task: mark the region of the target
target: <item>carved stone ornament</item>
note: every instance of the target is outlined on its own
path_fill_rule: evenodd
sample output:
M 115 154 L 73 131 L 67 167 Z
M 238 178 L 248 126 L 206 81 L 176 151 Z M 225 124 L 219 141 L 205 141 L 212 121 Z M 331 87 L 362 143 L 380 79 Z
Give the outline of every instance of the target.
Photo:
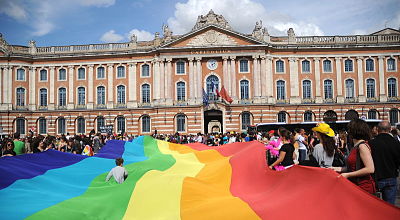
M 208 14 L 204 16 L 202 15 L 198 16 L 197 22 L 196 23 L 192 30 L 193 31 L 201 28 L 208 25 L 213 24 L 230 30 L 232 29 L 228 23 L 222 15 L 218 15 L 214 13 L 212 9 L 211 9 Z
M 196 36 L 188 42 L 187 46 L 200 46 L 219 45 L 237 45 L 237 44 L 234 39 L 225 34 L 218 32 L 214 30 L 210 30 L 206 32 Z

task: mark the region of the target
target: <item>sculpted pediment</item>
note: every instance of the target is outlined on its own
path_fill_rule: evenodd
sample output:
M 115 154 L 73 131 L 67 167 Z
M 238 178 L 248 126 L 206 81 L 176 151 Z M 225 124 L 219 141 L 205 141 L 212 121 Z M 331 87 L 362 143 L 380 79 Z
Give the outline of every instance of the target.
M 372 34 L 373 35 L 385 35 L 396 34 L 400 34 L 400 31 L 398 30 L 397 30 L 390 28 L 386 28 L 384 29 L 379 31 Z

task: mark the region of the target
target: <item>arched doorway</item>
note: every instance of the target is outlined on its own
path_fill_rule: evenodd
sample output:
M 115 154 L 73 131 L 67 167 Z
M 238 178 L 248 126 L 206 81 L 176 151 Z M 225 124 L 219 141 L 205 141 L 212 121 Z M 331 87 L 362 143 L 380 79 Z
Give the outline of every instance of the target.
M 326 122 L 333 122 L 337 121 L 337 116 L 336 112 L 332 110 L 329 110 L 325 112 L 323 117 L 323 121 Z
M 359 115 L 357 111 L 353 110 L 348 110 L 345 114 L 345 120 L 349 120 L 358 119 L 359 117 Z
M 204 132 L 205 134 L 218 131 L 218 132 L 223 133 L 222 111 L 218 110 L 209 110 L 204 112 Z

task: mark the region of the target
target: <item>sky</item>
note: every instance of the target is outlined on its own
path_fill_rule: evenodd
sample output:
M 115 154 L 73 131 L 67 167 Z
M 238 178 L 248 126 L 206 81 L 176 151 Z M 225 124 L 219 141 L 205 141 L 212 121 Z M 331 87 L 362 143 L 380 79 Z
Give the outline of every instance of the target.
M 274 36 L 280 36 L 287 35 L 288 28 L 293 28 L 297 36 L 322 35 L 330 36 L 337 35 L 369 34 L 388 27 L 396 29 L 400 29 L 400 0 L 256 0 L 0 0 L 0 32 L 9 44 L 27 46 L 29 40 L 35 40 L 38 47 L 49 46 L 91 44 L 121 42 L 129 42 L 129 36 L 133 33 L 137 35 L 139 41 L 153 40 L 155 32 L 162 32 L 162 24 L 167 24 L 174 34 L 181 34 L 188 33 L 193 27 L 199 15 L 206 15 L 211 8 L 217 14 L 222 14 L 234 30 L 243 33 L 251 33 L 256 22 L 261 20 L 264 27 L 267 27 L 269 33 Z

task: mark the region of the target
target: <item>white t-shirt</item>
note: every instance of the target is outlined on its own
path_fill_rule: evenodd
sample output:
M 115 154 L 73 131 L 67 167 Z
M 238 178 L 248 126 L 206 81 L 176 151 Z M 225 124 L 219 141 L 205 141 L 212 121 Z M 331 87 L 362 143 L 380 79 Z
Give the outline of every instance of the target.
M 109 173 L 106 178 L 106 181 L 110 181 L 108 180 L 113 176 L 116 182 L 120 184 L 123 183 L 128 174 L 128 173 L 125 168 L 120 166 L 117 166 L 113 168 L 112 169 Z
M 306 140 L 305 139 L 302 135 L 298 135 L 298 139 L 297 140 L 299 143 L 299 149 L 306 150 L 307 149 L 304 143 L 302 142 Z

